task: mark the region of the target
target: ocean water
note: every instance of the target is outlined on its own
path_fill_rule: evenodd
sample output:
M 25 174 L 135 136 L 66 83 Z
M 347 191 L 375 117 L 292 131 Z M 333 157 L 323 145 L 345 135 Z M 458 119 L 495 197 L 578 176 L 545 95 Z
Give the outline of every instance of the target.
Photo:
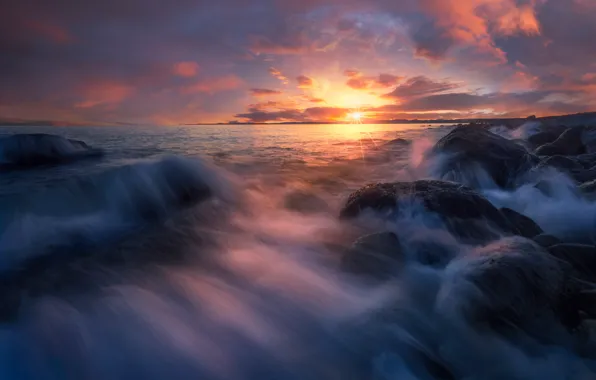
M 83 141 L 106 154 L 68 164 L 0 172 L 0 378 L 5 379 L 535 379 L 591 379 L 596 372 L 593 350 L 579 350 L 580 343 L 548 324 L 548 339 L 536 339 L 521 332 L 508 337 L 472 328 L 453 308 L 473 297 L 471 291 L 452 286 L 459 272 L 457 267 L 435 268 L 407 262 L 386 284 L 373 284 L 339 270 L 342 253 L 360 236 L 383 229 L 395 231 L 413 257 L 422 243 L 433 243 L 464 261 L 473 259 L 484 248 L 459 244 L 430 214 L 414 209 L 389 222 L 371 217 L 352 224 L 339 221 L 338 212 L 350 193 L 369 183 L 433 178 L 433 165 L 424 154 L 453 127 L 418 125 L 350 125 L 129 127 L 2 127 L 0 134 L 49 133 Z M 553 189 L 549 196 L 539 193 L 531 181 L 508 193 L 488 187 L 482 191 L 493 204 L 510 207 L 533 217 L 546 232 L 561 236 L 592 229 L 596 208 L 576 195 L 570 180 L 560 173 L 547 174 Z M 189 194 L 211 194 L 210 198 L 197 204 Z

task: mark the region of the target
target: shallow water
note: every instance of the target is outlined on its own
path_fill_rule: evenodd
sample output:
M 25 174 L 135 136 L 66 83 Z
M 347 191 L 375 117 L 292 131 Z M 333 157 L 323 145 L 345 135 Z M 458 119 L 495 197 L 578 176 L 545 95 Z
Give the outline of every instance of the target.
M 382 229 L 397 232 L 411 258 L 424 253 L 419 248 L 430 241 L 461 261 L 472 260 L 483 248 L 459 244 L 433 216 L 413 206 L 390 221 L 370 217 L 349 225 L 338 220 L 339 208 L 351 192 L 370 182 L 431 178 L 433 164 L 424 155 L 451 127 L 407 125 L 290 125 L 286 126 L 205 126 L 158 128 L 109 127 L 77 128 L 0 128 L 0 133 L 51 133 L 85 141 L 91 146 L 105 149 L 105 156 L 66 165 L 0 173 L 0 269 L 3 300 L 0 336 L 0 378 L 13 379 L 450 379 L 590 379 L 596 368 L 593 356 L 577 352 L 575 341 L 553 327 L 547 343 L 521 333 L 508 338 L 471 328 L 459 315 L 455 306 L 468 302 L 473 293 L 458 281 L 458 266 L 424 267 L 412 260 L 395 269 L 393 280 L 379 286 L 338 270 L 341 255 L 359 236 Z M 528 213 L 548 232 L 563 235 L 591 229 L 596 208 L 576 196 L 572 186 L 563 186 L 568 179 L 554 174 L 545 178 L 557 185 L 550 197 L 535 192 L 532 180 L 512 193 L 486 188 L 483 193 L 494 203 Z M 207 185 L 215 198 L 195 205 L 182 202 L 177 195 Z M 572 227 L 568 222 L 580 208 L 586 215 Z

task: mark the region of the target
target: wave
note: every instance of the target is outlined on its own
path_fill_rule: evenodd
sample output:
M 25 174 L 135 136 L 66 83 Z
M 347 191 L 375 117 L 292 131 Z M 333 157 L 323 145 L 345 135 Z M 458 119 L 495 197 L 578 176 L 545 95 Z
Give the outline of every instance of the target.
M 151 162 L 143 162 L 110 170 L 95 176 L 75 178 L 59 185 L 47 188 L 36 193 L 4 199 L 0 216 L 1 233 L 0 238 L 0 269 L 7 270 L 21 260 L 61 250 L 69 246 L 88 247 L 116 240 L 145 225 L 165 220 L 177 212 L 214 196 L 230 199 L 225 177 L 201 161 L 172 156 Z
M 47 134 L 18 134 L 0 138 L 0 167 L 5 168 L 17 168 L 62 163 L 83 158 L 102 156 L 103 150 L 93 148 L 82 141 L 70 139 L 59 136 Z

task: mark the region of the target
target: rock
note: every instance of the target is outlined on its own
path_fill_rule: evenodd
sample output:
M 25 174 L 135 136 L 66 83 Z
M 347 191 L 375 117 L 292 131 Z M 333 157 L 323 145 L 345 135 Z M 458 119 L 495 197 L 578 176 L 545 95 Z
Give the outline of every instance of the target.
M 504 215 L 511 223 L 511 224 L 517 228 L 517 235 L 522 236 L 528 238 L 533 238 L 543 233 L 543 231 L 538 224 L 537 224 L 530 218 L 511 209 L 507 208 L 501 208 L 500 210 Z
M 586 150 L 582 140 L 583 127 L 575 127 L 568 129 L 560 135 L 558 139 L 551 143 L 543 145 L 536 149 L 535 154 L 539 156 L 568 155 L 577 155 L 584 154 Z
M 453 182 L 430 180 L 422 180 L 413 182 L 384 183 L 368 185 L 351 194 L 340 212 L 340 218 L 345 219 L 358 217 L 362 211 L 369 209 L 385 214 L 390 217 L 395 217 L 399 211 L 401 205 L 414 202 L 421 202 L 425 209 L 438 215 L 445 224 L 448 230 L 460 239 L 476 242 L 489 241 L 499 236 L 495 229 L 507 234 L 517 234 L 517 228 L 497 209 L 484 197 L 470 188 Z
M 412 141 L 401 138 L 397 138 L 384 143 L 383 146 L 391 147 L 394 146 L 407 146 L 411 145 Z
M 455 258 L 457 254 L 456 247 L 450 247 L 440 243 L 440 242 L 429 240 L 415 240 L 407 242 L 407 250 L 409 253 L 408 257 L 421 265 L 437 268 L 445 268 L 453 258 Z
M 547 234 L 541 234 L 539 235 L 534 237 L 533 240 L 534 242 L 543 247 L 547 248 L 561 243 L 560 239 L 554 236 Z
M 69 139 L 59 136 L 47 134 L 17 134 L 0 139 L 0 167 L 5 168 L 11 168 L 28 167 L 62 163 L 86 157 L 100 156 L 103 151 L 92 148 L 82 141 Z
M 347 252 L 343 255 L 341 265 L 344 270 L 356 274 L 369 276 L 380 280 L 387 279 L 395 275 L 398 267 L 402 264 L 404 260 L 400 241 L 397 235 L 391 232 L 382 232 L 365 236 L 358 239 Z
M 540 162 L 539 167 L 545 167 L 550 166 L 565 172 L 581 171 L 585 169 L 581 162 L 571 157 L 558 155 L 554 155 L 556 156 L 551 156 L 545 159 Z
M 558 244 L 548 248 L 548 252 L 555 257 L 568 263 L 572 266 L 575 272 L 582 280 L 590 282 L 596 283 L 596 247 L 591 245 L 575 244 Z
M 441 178 L 453 180 L 465 180 L 466 184 L 477 186 L 478 184 L 468 178 L 477 176 L 476 171 L 478 166 L 485 170 L 488 175 L 497 186 L 504 188 L 509 188 L 513 186 L 517 177 L 532 168 L 539 160 L 527 151 L 524 147 L 478 126 L 470 125 L 456 128 L 437 142 L 432 153 L 447 155 L 437 173 Z
M 534 147 L 534 149 L 543 145 L 551 143 L 558 139 L 559 137 L 567 128 L 563 126 L 557 127 L 542 127 L 540 132 L 533 134 L 526 139 L 530 146 Z
M 304 213 L 317 213 L 324 212 L 328 210 L 328 204 L 322 199 L 316 195 L 312 193 L 300 190 L 297 190 L 287 193 L 284 200 L 284 205 L 287 209 Z
M 596 180 L 592 180 L 587 182 L 582 183 L 579 187 L 579 189 L 586 199 L 591 200 L 596 200 Z
M 568 328 L 575 328 L 581 323 L 580 312 L 591 307 L 576 302 L 583 289 L 575 280 L 573 269 L 564 262 L 545 252 L 543 248 L 526 239 L 517 237 L 500 240 L 478 250 L 473 255 L 454 260 L 447 269 L 451 276 L 451 280 L 445 283 L 440 294 L 439 313 L 444 307 L 446 311 L 454 310 L 477 327 L 488 326 L 497 331 L 512 329 L 521 329 L 534 334 L 542 334 L 538 320 L 557 322 Z

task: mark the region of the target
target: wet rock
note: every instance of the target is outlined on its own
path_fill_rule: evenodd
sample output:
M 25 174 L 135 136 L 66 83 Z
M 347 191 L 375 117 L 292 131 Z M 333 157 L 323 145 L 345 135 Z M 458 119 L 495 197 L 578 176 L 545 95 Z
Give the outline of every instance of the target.
M 466 257 L 453 261 L 448 268 L 452 280 L 445 283 L 440 295 L 441 301 L 438 307 L 457 312 L 478 327 L 487 326 L 495 330 L 521 329 L 534 334 L 544 334 L 538 327 L 537 321 L 550 321 L 569 328 L 574 328 L 581 323 L 580 311 L 590 306 L 577 303 L 582 290 L 581 285 L 576 282 L 573 269 L 566 263 L 549 254 L 541 247 L 528 240 L 517 237 L 495 242 L 476 251 L 472 257 Z
M 411 145 L 411 141 L 406 139 L 401 138 L 397 138 L 389 141 L 383 144 L 383 146 L 390 147 L 392 147 L 397 146 L 395 147 L 407 146 Z
M 504 215 L 511 223 L 517 230 L 517 235 L 522 236 L 528 238 L 532 238 L 543 233 L 542 228 L 535 222 L 530 218 L 511 209 L 507 208 L 501 208 L 500 210 Z
M 556 245 L 561 243 L 561 240 L 554 236 L 547 234 L 540 234 L 540 235 L 533 237 L 533 241 L 539 245 L 546 248 Z
M 585 198 L 592 201 L 596 199 L 596 180 L 590 180 L 592 181 L 585 182 L 580 185 L 579 188 L 580 191 Z
M 553 167 L 559 170 L 566 172 L 583 171 L 585 168 L 580 161 L 577 160 L 572 157 L 557 155 L 556 156 L 552 156 L 545 159 L 540 162 L 539 167 Z
M 404 258 L 400 241 L 397 235 L 391 232 L 382 232 L 369 235 L 359 238 L 343 256 L 341 264 L 342 268 L 347 271 L 356 274 L 370 276 L 376 279 L 386 279 L 395 275 L 399 266 L 403 264 Z
M 284 203 L 285 208 L 291 210 L 310 214 L 324 212 L 328 210 L 328 204 L 322 199 L 316 195 L 312 193 L 305 191 L 300 190 L 296 190 L 289 193 L 285 196 Z
M 566 129 L 565 127 L 543 127 L 541 131 L 530 136 L 529 136 L 527 140 L 529 144 L 535 148 L 539 147 L 543 145 L 551 143 L 558 139 L 559 137 Z
M 438 141 L 432 152 L 436 154 L 446 154 L 447 156 L 439 169 L 439 175 L 443 178 L 453 180 L 460 180 L 474 174 L 479 166 L 484 169 L 495 184 L 503 188 L 509 188 L 513 186 L 517 177 L 533 167 L 539 160 L 527 151 L 524 147 L 498 135 L 492 133 L 485 129 L 472 125 L 458 127 Z
M 555 257 L 568 263 L 572 266 L 575 272 L 582 280 L 596 283 L 596 247 L 591 245 L 577 244 L 558 244 L 548 248 L 548 252 Z
M 457 253 L 455 247 L 448 246 L 437 241 L 427 240 L 415 240 L 407 242 L 407 248 L 409 258 L 414 261 L 422 265 L 437 268 L 443 268 L 447 266 L 450 261 L 454 259 Z
M 102 150 L 92 148 L 82 141 L 69 139 L 59 136 L 47 134 L 19 134 L 0 138 L 0 168 L 6 169 L 28 167 L 43 165 L 57 164 L 87 157 L 94 157 L 102 155 Z
M 558 139 L 550 143 L 543 145 L 536 149 L 535 154 L 539 156 L 568 155 L 577 155 L 584 154 L 586 150 L 582 140 L 583 127 L 575 127 L 568 129 L 560 135 Z
M 485 198 L 471 188 L 453 182 L 430 180 L 422 180 L 413 182 L 384 183 L 368 185 L 351 194 L 340 213 L 340 218 L 346 219 L 358 217 L 363 210 L 370 209 L 386 216 L 395 218 L 400 211 L 400 207 L 412 205 L 418 202 L 428 211 L 438 214 L 448 230 L 461 239 L 473 242 L 488 241 L 498 237 L 500 233 L 511 234 L 518 233 L 517 228 L 497 209 Z

